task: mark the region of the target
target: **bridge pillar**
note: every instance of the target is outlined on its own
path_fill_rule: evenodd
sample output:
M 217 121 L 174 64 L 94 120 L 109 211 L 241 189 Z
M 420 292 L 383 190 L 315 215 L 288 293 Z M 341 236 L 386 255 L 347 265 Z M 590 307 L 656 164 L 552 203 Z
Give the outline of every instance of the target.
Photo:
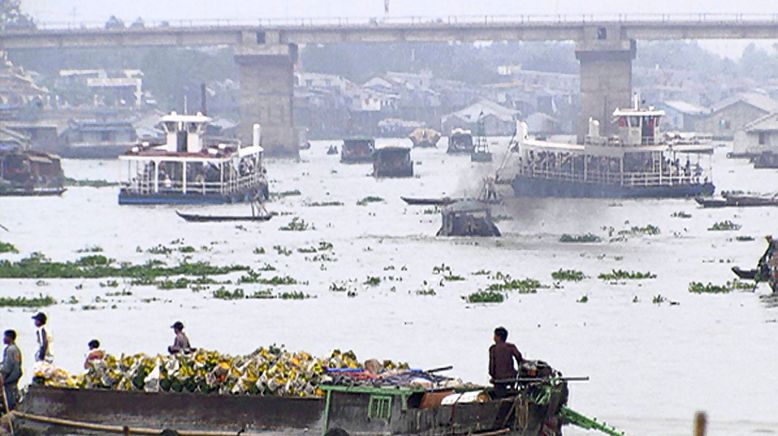
M 616 132 L 611 122 L 613 111 L 619 107 L 624 108 L 631 106 L 632 86 L 631 80 L 632 62 L 636 53 L 635 40 L 622 38 L 620 25 L 589 27 L 584 29 L 583 39 L 576 41 L 576 57 L 580 63 L 580 102 L 581 106 L 577 123 L 577 133 L 579 141 L 583 140 L 588 131 L 588 119 L 592 118 L 600 121 L 600 131 L 603 136 L 608 136 Z
M 261 143 L 267 155 L 297 157 L 299 152 L 298 138 L 293 119 L 293 94 L 294 82 L 293 67 L 297 57 L 297 46 L 293 44 L 266 44 L 267 36 L 262 32 L 249 32 L 249 42 L 244 38 L 243 44 L 236 47 L 235 60 L 239 67 L 240 81 L 240 114 L 239 139 L 245 144 L 251 144 L 253 131 L 252 126 L 255 122 L 261 124 Z

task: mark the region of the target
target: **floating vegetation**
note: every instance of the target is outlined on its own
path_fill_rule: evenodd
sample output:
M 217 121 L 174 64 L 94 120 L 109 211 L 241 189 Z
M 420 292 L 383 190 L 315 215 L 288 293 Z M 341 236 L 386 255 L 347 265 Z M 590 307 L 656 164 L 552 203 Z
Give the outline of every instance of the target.
M 754 241 L 755 239 L 754 237 L 747 235 L 739 235 L 735 237 L 735 240 L 739 242 L 745 242 Z
M 258 272 L 254 271 L 249 271 L 238 279 L 238 283 L 242 284 L 245 283 L 256 283 L 266 285 L 272 285 L 276 286 L 287 285 L 294 285 L 299 283 L 295 278 L 288 276 L 275 276 L 269 279 L 263 278 Z
M 300 191 L 295 189 L 295 190 L 276 192 L 271 192 L 270 195 L 271 198 L 282 198 L 303 195 Z
M 333 244 L 329 242 L 325 241 L 320 241 L 318 246 L 304 247 L 298 248 L 297 251 L 301 253 L 315 253 L 325 251 L 329 251 L 333 249 Z
M 729 293 L 733 289 L 726 285 L 715 285 L 711 283 L 704 284 L 700 282 L 691 282 L 688 287 L 688 291 L 691 293 L 701 294 L 706 293 L 711 293 L 715 294 L 722 293 Z
M 246 298 L 253 299 L 271 299 L 275 298 L 275 296 L 271 290 L 259 290 L 261 291 L 256 291 L 253 293 L 247 296 Z
M 671 217 L 675 218 L 688 219 L 692 218 L 692 214 L 685 212 L 681 211 L 677 211 L 673 213 L 672 212 Z
M 108 280 L 104 282 L 100 282 L 99 285 L 101 287 L 108 287 L 115 288 L 119 286 L 119 285 L 118 281 L 114 280 Z
M 330 207 L 343 206 L 344 204 L 343 202 L 337 201 L 327 201 L 323 202 L 316 202 L 306 203 L 305 206 L 310 207 Z
M 0 241 L 0 253 L 16 253 L 20 252 L 18 250 L 13 244 L 2 241 Z
M 183 246 L 178 248 L 178 251 L 182 253 L 192 253 L 196 252 L 196 251 L 195 247 L 187 245 L 188 246 Z
M 433 266 L 432 273 L 436 275 L 442 275 L 443 280 L 450 281 L 463 281 L 466 279 L 459 275 L 453 274 L 451 267 L 444 263 L 439 266 Z
M 368 276 L 364 283 L 364 285 L 371 286 L 378 286 L 381 282 L 381 278 L 376 276 Z
M 329 290 L 332 292 L 343 292 L 347 291 L 347 287 L 346 284 L 339 284 L 335 282 L 334 282 L 330 284 Z
M 559 242 L 564 243 L 597 243 L 603 241 L 600 237 L 591 233 L 588 233 L 580 235 L 571 235 L 565 233 L 560 237 Z
M 299 300 L 311 298 L 311 296 L 302 292 L 298 291 L 294 291 L 290 292 L 283 292 L 279 294 L 278 293 L 278 298 L 282 299 L 283 300 Z
M 297 217 L 293 217 L 291 221 L 287 224 L 279 228 L 279 230 L 284 231 L 304 231 L 308 230 L 310 226 L 304 219 Z
M 708 228 L 709 231 L 735 231 L 740 229 L 741 225 L 735 223 L 729 220 L 714 223 L 711 227 Z
M 466 280 L 463 276 L 459 275 L 451 274 L 447 274 L 442 276 L 443 280 L 448 281 L 462 281 Z
M 463 297 L 467 303 L 475 304 L 478 303 L 502 303 L 505 299 L 505 295 L 502 293 L 488 290 L 484 291 L 480 290 Z
M 742 281 L 738 279 L 736 279 L 727 282 L 726 286 L 733 290 L 748 291 L 754 291 L 756 287 L 756 283 L 750 282 Z
M 253 254 L 258 255 L 266 254 L 266 252 L 264 248 L 262 247 L 257 247 L 253 249 Z
M 436 207 L 432 208 L 426 208 L 421 212 L 425 215 L 432 215 L 440 213 L 440 210 Z
M 643 227 L 637 226 L 633 226 L 628 229 L 619 231 L 617 235 L 624 236 L 628 236 L 651 235 L 657 235 L 661 233 L 659 227 L 649 224 Z
M 416 296 L 433 296 L 437 295 L 436 291 L 432 288 L 423 288 L 415 291 Z
M 578 303 L 582 303 L 583 304 L 588 303 L 589 299 L 588 295 L 584 295 L 575 301 Z
M 386 201 L 382 198 L 377 196 L 368 196 L 363 198 L 355 203 L 359 206 L 365 206 L 371 203 L 383 202 Z
M 41 294 L 37 297 L 0 297 L 0 307 L 29 308 L 37 308 L 50 306 L 56 304 L 56 301 L 50 296 Z
M 488 286 L 486 290 L 495 292 L 502 291 L 514 291 L 521 294 L 535 294 L 539 288 L 545 287 L 538 280 L 529 278 L 523 279 L 513 279 L 509 276 L 503 276 L 503 283 L 494 283 Z M 499 272 L 497 276 L 502 276 Z
M 572 270 L 567 270 L 562 269 L 552 272 L 551 275 L 552 279 L 556 281 L 571 281 L 578 282 L 583 280 L 587 277 L 585 275 L 582 271 Z
M 105 295 L 108 297 L 115 297 L 132 296 L 133 294 L 130 290 L 124 289 L 124 290 L 112 292 L 107 292 Z
M 146 250 L 146 252 L 150 254 L 161 255 L 167 255 L 172 254 L 173 250 L 165 245 L 159 244 Z
M 76 253 L 100 253 L 104 251 L 102 247 L 95 245 L 91 246 L 89 246 L 76 250 Z
M 603 273 L 599 274 L 598 278 L 602 280 L 609 281 L 630 280 L 634 280 L 653 279 L 657 277 L 656 275 L 650 272 L 646 272 L 618 270 L 615 269 L 608 273 Z
M 491 274 L 491 271 L 483 269 L 482 269 L 472 273 L 470 274 L 475 275 L 477 276 L 480 275 L 487 275 L 487 276 Z
M 236 265 L 226 266 L 216 266 L 206 262 L 184 263 L 170 267 L 154 262 L 138 265 L 127 263 L 115 264 L 114 260 L 101 255 L 93 255 L 85 256 L 75 261 L 59 262 L 52 261 L 39 253 L 34 253 L 27 257 L 15 262 L 0 259 L 0 278 L 111 278 L 126 277 L 142 280 L 142 284 L 153 284 L 152 279 L 163 276 L 203 276 L 227 274 L 231 272 L 249 270 L 247 266 Z
M 98 188 L 119 186 L 119 182 L 112 182 L 105 180 L 100 179 L 96 180 L 90 179 L 85 179 L 79 180 L 71 178 L 65 178 L 65 186 L 82 187 L 87 187 Z
M 228 290 L 223 286 L 213 292 L 213 297 L 217 299 L 228 300 L 233 300 L 244 299 L 246 298 L 244 290 L 241 288 L 237 288 L 232 291 Z
M 276 245 L 272 247 L 275 250 L 278 255 L 289 256 L 292 254 L 292 250 L 280 245 Z
M 276 271 L 276 268 L 272 265 L 268 263 L 264 263 L 264 264 L 257 268 L 256 267 L 256 271 L 263 271 L 265 272 Z
M 657 304 L 658 305 L 666 302 L 667 300 L 665 297 L 660 294 L 657 294 L 657 295 L 653 297 L 652 302 L 653 304 Z

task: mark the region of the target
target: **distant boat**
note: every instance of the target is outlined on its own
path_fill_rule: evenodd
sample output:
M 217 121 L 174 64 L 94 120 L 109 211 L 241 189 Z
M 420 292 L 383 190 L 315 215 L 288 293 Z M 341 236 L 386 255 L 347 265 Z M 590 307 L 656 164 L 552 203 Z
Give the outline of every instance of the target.
M 449 136 L 447 154 L 468 154 L 473 152 L 474 148 L 472 132 L 471 131 L 458 128 L 455 128 Z
M 373 156 L 375 149 L 375 140 L 371 138 L 352 138 L 344 140 L 341 149 L 341 163 L 369 163 L 373 161 Z
M 738 207 L 755 207 L 778 206 L 778 197 L 774 196 L 747 195 L 745 194 L 731 194 L 725 193 L 719 198 L 715 198 L 699 197 L 695 198 L 696 202 L 705 208 Z
M 407 197 L 401 196 L 401 199 L 409 205 L 420 206 L 443 206 L 451 204 L 459 200 L 448 197 L 436 198 L 419 198 Z
M 257 216 L 249 215 L 240 216 L 224 215 L 210 215 L 190 214 L 176 211 L 176 214 L 188 222 L 224 222 L 247 221 L 269 221 L 273 216 L 273 214 Z
M 436 147 L 437 143 L 441 137 L 440 132 L 430 128 L 416 128 L 409 136 L 409 138 L 413 144 L 414 147 L 427 148 L 432 148 Z

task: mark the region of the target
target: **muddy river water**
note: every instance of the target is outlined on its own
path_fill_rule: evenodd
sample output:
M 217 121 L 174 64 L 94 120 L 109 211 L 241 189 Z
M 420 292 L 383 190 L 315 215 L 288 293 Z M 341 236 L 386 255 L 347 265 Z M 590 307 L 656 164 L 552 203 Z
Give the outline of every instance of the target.
M 300 194 L 274 199 L 267 208 L 282 214 L 265 223 L 186 223 L 176 216 L 174 207 L 117 206 L 117 188 L 72 187 L 60 198 L 0 198 L 0 239 L 18 246 L 20 254 L 0 254 L 11 261 L 38 250 L 54 260 L 77 260 L 83 247 L 98 246 L 111 258 L 140 264 L 154 257 L 172 264 L 186 256 L 216 264 L 272 265 L 278 270 L 262 274 L 294 277 L 296 286 L 240 285 L 247 293 L 263 290 L 304 292 L 314 298 L 299 300 L 267 299 L 222 300 L 213 298 L 214 284 L 208 289 L 161 290 L 151 286 L 133 286 L 120 278 L 117 288 L 101 286 L 105 279 L 32 280 L 0 279 L 0 296 L 51 295 L 60 303 L 48 307 L 56 364 L 78 372 L 90 338 L 99 338 L 108 352 L 163 352 L 172 341 L 171 322 L 182 320 L 194 345 L 229 353 L 249 353 L 260 345 L 285 344 L 289 349 L 325 354 L 335 348 L 353 349 L 362 360 L 370 357 L 400 359 L 422 368 L 454 365 L 452 373 L 465 380 L 487 383 L 487 352 L 494 326 L 503 325 L 526 357 L 545 360 L 569 376 L 591 376 L 591 381 L 572 385 L 570 407 L 613 424 L 630 434 L 689 435 L 694 411 L 707 410 L 713 435 L 778 433 L 778 322 L 778 309 L 771 309 L 758 298 L 769 292 L 766 285 L 753 292 L 738 291 L 719 295 L 689 293 L 690 281 L 722 284 L 732 279 L 731 266 L 752 267 L 765 248 L 762 236 L 776 231 L 777 208 L 701 210 L 693 200 L 629 200 L 515 199 L 507 185 L 503 187 L 504 204 L 494 208 L 503 238 L 436 238 L 441 216 L 431 208 L 406 206 L 399 196 L 475 195 L 481 180 L 503 160 L 499 145 L 494 164 L 472 164 L 467 156 L 446 156 L 444 144 L 433 150 L 413 150 L 416 177 L 402 180 L 375 180 L 368 165 L 344 165 L 326 154 L 326 140 L 301 153 L 300 161 L 269 160 L 268 167 L 272 192 L 299 190 Z M 778 186 L 778 171 L 753 169 L 746 161 L 725 159 L 727 148 L 716 149 L 713 178 L 718 188 L 771 192 Z M 541 281 L 546 287 L 533 294 L 512 293 L 500 304 L 468 304 L 462 297 L 496 282 L 488 275 L 473 275 L 482 269 Z M 0 308 L 0 327 L 17 329 L 29 376 L 35 341 L 30 310 Z M 64 161 L 69 178 L 117 180 L 121 167 L 118 161 Z M 610 283 L 596 277 L 614 269 L 654 273 L 657 278 Z M 650 224 L 661 229 L 658 235 L 631 235 L 611 241 L 603 227 L 617 231 Z M 589 277 L 579 282 L 554 283 L 550 274 L 561 268 L 580 270 Z M 247 205 L 184 207 L 200 213 L 249 213 Z M 600 235 L 604 242 L 583 244 L 559 243 L 562 233 Z M 170 247 L 193 245 L 195 253 L 150 254 L 147 250 L 159 244 Z M 334 246 L 324 257 L 296 251 L 324 241 Z M 465 280 L 444 282 L 432 269 L 443 264 Z M 708 231 L 710 225 L 728 219 L 742 226 L 738 231 Z M 281 231 L 295 216 L 310 224 L 307 231 Z M 383 201 L 357 205 L 366 196 L 381 197 Z M 690 218 L 672 217 L 676 211 L 691 214 Z M 754 241 L 739 241 L 735 236 L 753 236 Z M 330 291 L 333 282 L 347 292 Z M 127 289 L 127 296 L 107 296 Z M 343 205 L 313 206 L 328 201 Z M 567 434 L 586 434 L 571 428 Z M 664 303 L 652 302 L 660 294 Z

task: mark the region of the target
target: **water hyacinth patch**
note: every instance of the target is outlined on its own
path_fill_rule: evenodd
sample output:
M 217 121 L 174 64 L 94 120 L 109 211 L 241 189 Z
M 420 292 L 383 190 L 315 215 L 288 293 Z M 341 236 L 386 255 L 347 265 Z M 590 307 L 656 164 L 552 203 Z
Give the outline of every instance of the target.
M 279 228 L 279 230 L 284 231 L 304 231 L 309 230 L 310 225 L 303 219 L 298 217 L 293 217 L 291 221 L 287 224 Z
M 613 270 L 608 273 L 603 273 L 599 274 L 598 278 L 602 280 L 608 281 L 631 280 L 637 280 L 652 279 L 656 278 L 656 275 L 650 272 L 645 272 L 627 271 L 618 269 L 620 270 Z
M 688 292 L 697 294 L 710 293 L 716 294 L 723 293 L 729 293 L 733 289 L 725 285 L 715 285 L 711 283 L 704 284 L 700 282 L 691 282 L 688 287 Z
M 359 206 L 365 206 L 371 203 L 376 203 L 385 201 L 382 197 L 374 196 L 368 196 L 363 198 L 355 203 Z
M 37 297 L 0 297 L 0 307 L 23 308 L 37 308 L 50 306 L 56 304 L 56 301 L 50 296 L 42 294 Z
M 502 291 L 511 291 L 523 294 L 533 294 L 539 289 L 547 286 L 542 285 L 538 280 L 529 278 L 523 279 L 513 279 L 509 276 L 505 276 L 501 283 L 494 283 L 488 286 L 486 290 L 495 292 Z
M 591 233 L 588 233 L 580 235 L 571 235 L 566 233 L 560 236 L 559 242 L 564 243 L 595 243 L 602 242 L 602 239 L 598 236 Z
M 0 242 L 0 253 L 17 253 L 19 252 L 17 248 L 12 244 L 7 242 L 1 241 Z
M 474 304 L 481 303 L 502 303 L 505 299 L 504 293 L 487 290 L 480 290 L 463 297 L 464 300 L 468 303 Z
M 708 228 L 709 231 L 733 231 L 740 230 L 741 225 L 735 223 L 730 220 L 723 221 L 714 223 L 711 227 Z
M 572 270 L 565 270 L 561 269 L 553 272 L 551 274 L 552 279 L 558 281 L 571 281 L 578 282 L 583 280 L 587 277 L 582 271 Z

